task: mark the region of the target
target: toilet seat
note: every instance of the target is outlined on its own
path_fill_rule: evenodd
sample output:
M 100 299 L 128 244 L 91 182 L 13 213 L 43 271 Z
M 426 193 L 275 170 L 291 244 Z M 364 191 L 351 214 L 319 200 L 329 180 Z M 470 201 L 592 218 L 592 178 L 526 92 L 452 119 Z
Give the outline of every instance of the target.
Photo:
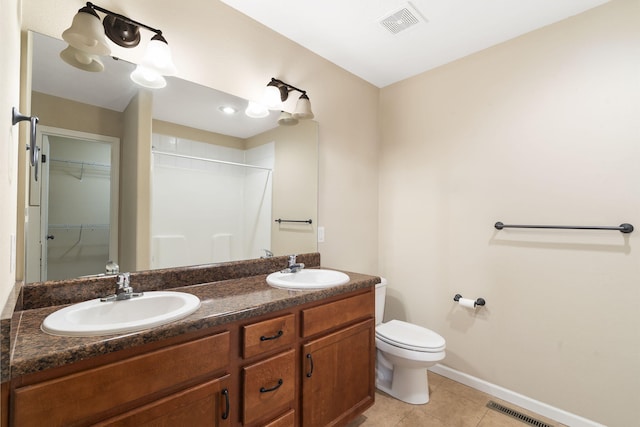
M 444 338 L 433 331 L 416 325 L 398 320 L 393 320 L 376 326 L 376 338 L 377 338 L 393 346 L 415 351 L 432 353 L 444 351 L 446 344 Z

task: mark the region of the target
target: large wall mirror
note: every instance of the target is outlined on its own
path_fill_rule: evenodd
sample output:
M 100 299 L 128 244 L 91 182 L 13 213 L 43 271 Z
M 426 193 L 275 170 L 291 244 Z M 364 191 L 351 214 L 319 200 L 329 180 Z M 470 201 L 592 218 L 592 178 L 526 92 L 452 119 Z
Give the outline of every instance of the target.
M 219 91 L 176 78 L 167 78 L 167 87 L 160 89 L 145 89 L 137 86 L 128 78 L 135 65 L 112 58 L 103 58 L 103 72 L 82 71 L 63 62 L 59 53 L 67 47 L 61 40 L 30 32 L 30 51 L 32 55 L 31 110 L 39 119 L 38 143 L 44 154 L 41 180 L 31 179 L 23 193 L 28 200 L 25 228 L 25 277 L 27 282 L 64 279 L 104 273 L 109 260 L 119 264 L 121 272 L 240 260 L 263 256 L 269 251 L 276 255 L 317 251 L 317 122 L 301 120 L 296 126 L 277 126 L 279 111 L 261 119 L 249 118 L 244 112 L 248 101 Z

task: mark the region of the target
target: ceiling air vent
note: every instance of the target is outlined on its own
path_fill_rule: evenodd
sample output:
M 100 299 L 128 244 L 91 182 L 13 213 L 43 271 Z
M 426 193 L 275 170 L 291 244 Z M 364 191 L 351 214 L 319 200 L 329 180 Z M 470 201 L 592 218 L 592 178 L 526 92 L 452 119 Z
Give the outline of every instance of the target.
M 397 34 L 423 21 L 420 16 L 420 15 L 410 3 L 408 3 L 398 10 L 391 13 L 379 21 L 381 25 L 393 34 Z

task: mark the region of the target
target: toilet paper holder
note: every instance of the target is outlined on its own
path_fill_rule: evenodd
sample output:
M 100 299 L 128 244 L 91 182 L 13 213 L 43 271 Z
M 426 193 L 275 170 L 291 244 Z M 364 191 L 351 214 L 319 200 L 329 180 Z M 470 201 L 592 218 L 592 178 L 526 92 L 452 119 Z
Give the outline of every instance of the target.
M 487 303 L 486 302 L 483 298 L 477 298 L 475 302 L 474 303 L 474 307 L 477 306 L 483 306 Z M 462 295 L 458 294 L 457 293 L 454 297 L 454 301 L 457 302 L 462 298 L 463 298 Z

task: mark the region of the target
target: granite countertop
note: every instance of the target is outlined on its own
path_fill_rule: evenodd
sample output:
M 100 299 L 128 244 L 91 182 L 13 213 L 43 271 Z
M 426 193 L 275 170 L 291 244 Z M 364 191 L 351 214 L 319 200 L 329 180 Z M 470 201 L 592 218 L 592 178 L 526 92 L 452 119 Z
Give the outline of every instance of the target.
M 165 325 L 133 333 L 93 337 L 63 337 L 50 335 L 41 331 L 40 326 L 46 316 L 62 307 L 62 305 L 28 309 L 16 312 L 17 328 L 12 332 L 13 338 L 12 354 L 10 361 L 10 377 L 14 378 L 23 375 L 61 366 L 100 355 L 158 341 L 186 333 L 224 324 L 284 309 L 290 307 L 373 286 L 380 281 L 379 277 L 350 272 L 346 272 L 351 280 L 347 284 L 326 289 L 303 291 L 295 291 L 273 288 L 266 283 L 266 274 L 177 287 L 172 289 L 193 294 L 201 298 L 201 306 L 197 311 L 185 318 Z

